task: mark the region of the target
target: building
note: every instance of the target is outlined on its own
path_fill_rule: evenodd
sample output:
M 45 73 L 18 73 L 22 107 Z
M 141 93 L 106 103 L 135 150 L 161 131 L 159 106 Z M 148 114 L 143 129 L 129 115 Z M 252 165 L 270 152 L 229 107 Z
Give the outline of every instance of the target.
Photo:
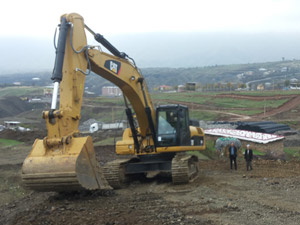
M 111 123 L 106 123 L 102 124 L 101 129 L 104 130 L 119 130 L 117 129 L 123 130 L 127 128 L 128 126 L 127 121 L 119 121 L 121 122 Z
M 102 96 L 112 96 L 110 97 L 121 96 L 122 94 L 122 92 L 120 88 L 115 86 L 106 86 L 102 87 Z
M 196 91 L 197 90 L 199 86 L 197 82 L 190 82 L 186 83 L 186 90 L 191 91 Z
M 282 67 L 280 71 L 283 72 L 287 72 L 288 71 L 288 67 Z
M 52 97 L 53 89 L 53 87 L 45 87 L 43 90 L 44 96 L 48 97 Z
M 294 78 L 293 77 L 290 81 L 290 89 L 300 89 L 300 83 L 298 79 Z
M 264 72 L 268 70 L 264 68 L 259 68 L 260 73 L 261 72 Z
M 255 73 L 252 71 L 246 71 L 244 74 L 247 76 L 251 76 Z
M 185 86 L 183 85 L 178 85 L 177 91 L 180 92 L 184 92 L 185 90 Z
M 263 84 L 259 84 L 258 86 L 257 84 L 257 90 L 264 90 L 264 85 Z
M 163 92 L 164 91 L 169 91 L 173 88 L 171 86 L 165 85 L 160 85 L 158 88 L 158 90 Z
M 4 121 L 4 125 L 6 129 L 17 129 L 20 124 L 20 122 L 18 121 Z

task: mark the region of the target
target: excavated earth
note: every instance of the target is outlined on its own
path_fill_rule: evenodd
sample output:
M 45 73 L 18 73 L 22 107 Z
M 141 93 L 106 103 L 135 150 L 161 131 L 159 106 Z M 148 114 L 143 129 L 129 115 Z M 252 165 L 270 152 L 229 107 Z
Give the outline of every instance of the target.
M 25 144 L 12 147 L 0 147 L 0 224 L 104 224 L 108 225 L 117 224 L 221 224 L 299 224 L 300 218 L 300 161 L 292 161 L 269 160 L 258 158 L 253 162 L 254 171 L 246 171 L 244 160 L 238 159 L 238 171 L 229 170 L 229 160 L 223 158 L 215 160 L 203 160 L 199 162 L 201 170 L 199 178 L 192 183 L 183 185 L 172 185 L 170 177 L 157 177 L 150 179 L 132 181 L 127 188 L 118 190 L 74 193 L 40 193 L 23 189 L 20 178 L 20 171 L 22 162 L 30 150 L 31 141 L 25 141 Z M 95 148 L 100 164 L 116 159 L 113 146 L 100 146 Z M 17 133 L 13 136 L 21 138 L 23 136 Z M 33 138 L 38 134 L 31 134 Z
M 33 224 L 103 224 L 107 225 L 120 224 L 228 224 L 273 224 L 299 224 L 300 218 L 300 161 L 269 160 L 261 158 L 256 158 L 253 163 L 254 171 L 246 171 L 244 162 L 241 157 L 238 161 L 238 171 L 229 170 L 229 160 L 225 158 L 210 160 L 202 160 L 198 163 L 201 169 L 199 178 L 192 183 L 183 185 L 172 185 L 170 177 L 164 176 L 132 181 L 126 188 L 120 190 L 71 193 L 41 193 L 23 189 L 20 176 L 22 163 L 29 152 L 35 138 L 42 138 L 46 135 L 45 131 L 33 131 L 26 133 L 7 131 L 1 131 L 0 138 L 13 139 L 24 143 L 11 147 L 0 146 L 0 224 L 22 224 L 26 225 Z M 298 96 L 291 96 L 291 104 L 285 104 L 271 114 L 275 113 L 277 119 L 290 118 L 296 122 L 295 115 L 288 111 L 293 107 L 297 107 L 300 100 Z M 113 146 L 97 146 L 95 150 L 100 165 L 118 158 L 115 154 Z M 6 111 L 0 110 L 2 117 L 12 116 L 27 109 L 25 105 L 11 115 Z M 103 134 L 98 137 L 93 137 L 95 142 L 111 136 L 111 134 Z M 201 105 L 193 104 L 194 109 L 203 109 Z M 216 110 L 207 106 L 206 110 Z M 10 99 L 10 102 L 19 101 L 15 99 Z M 242 118 L 238 115 L 237 120 Z

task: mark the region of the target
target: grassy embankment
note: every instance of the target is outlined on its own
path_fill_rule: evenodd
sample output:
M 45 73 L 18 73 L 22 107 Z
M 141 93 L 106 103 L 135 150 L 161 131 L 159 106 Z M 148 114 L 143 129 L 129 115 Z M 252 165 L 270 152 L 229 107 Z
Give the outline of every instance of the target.
M 298 91 L 263 91 L 265 92 L 257 91 L 246 92 L 231 92 L 236 95 L 261 96 L 262 98 L 265 96 L 284 95 L 288 97 L 277 100 L 262 100 L 258 101 L 256 100 L 233 98 L 229 96 L 222 96 L 222 94 L 228 94 L 228 92 L 221 93 L 219 92 L 195 92 L 173 93 L 157 93 L 151 94 L 151 97 L 155 106 L 177 102 L 189 105 L 190 118 L 201 120 L 217 120 L 222 113 L 233 113 L 243 115 L 253 115 L 263 113 L 264 109 L 269 110 L 279 107 L 290 99 L 288 95 L 300 94 Z M 104 122 L 111 122 L 115 120 L 125 119 L 123 98 L 119 97 L 113 98 L 97 97 L 85 101 L 86 104 L 89 104 L 94 106 L 105 107 L 103 111 L 98 111 L 91 107 L 83 107 L 83 114 L 89 115 L 85 118 L 94 118 Z M 113 143 L 113 137 L 108 141 L 104 140 L 97 144 L 109 144 Z M 257 152 L 257 154 L 263 154 L 258 152 Z
M 10 147 L 21 144 L 22 142 L 14 140 L 8 139 L 6 139 L 0 138 L 0 146 L 6 147 Z
M 202 120 L 217 120 L 223 113 L 231 113 L 250 116 L 261 113 L 266 109 L 267 111 L 280 106 L 289 100 L 288 95 L 300 94 L 298 90 L 292 90 L 288 91 L 254 91 L 232 92 L 194 92 L 172 93 L 154 93 L 150 95 L 155 105 L 167 104 L 176 102 L 189 105 L 190 115 L 191 118 Z M 125 119 L 123 97 L 108 98 L 106 97 L 98 97 L 94 98 L 83 98 L 82 118 L 85 119 L 93 118 L 105 122 L 112 122 L 115 120 Z M 42 87 L 24 87 L 10 87 L 0 88 L 0 97 L 12 96 L 42 95 L 43 89 Z M 261 96 L 261 101 L 233 98 L 229 96 L 222 96 L 222 94 L 232 94 L 246 96 Z M 276 95 L 284 95 L 288 97 L 278 100 L 264 100 L 263 96 L 273 96 Z
M 291 91 L 284 91 L 286 92 L 278 91 L 266 91 L 264 92 L 258 91 L 254 92 L 234 92 L 231 94 L 240 95 L 257 96 L 261 96 L 261 101 L 256 100 L 244 99 L 233 98 L 229 96 L 222 96 L 222 94 L 229 94 L 229 92 L 196 92 L 174 93 L 161 93 L 152 95 L 155 103 L 159 104 L 163 103 L 165 104 L 169 102 L 180 102 L 189 104 L 190 113 L 190 117 L 201 120 L 217 120 L 220 115 L 225 112 L 251 116 L 256 114 L 263 113 L 265 109 L 270 110 L 276 108 L 280 106 L 289 100 L 289 96 L 283 99 L 275 100 L 264 100 L 264 96 L 282 95 L 286 95 L 299 94 L 299 92 Z M 206 108 L 203 110 L 196 108 L 199 107 Z
M 33 87 L 25 86 L 22 86 L 18 87 L 8 87 L 0 88 L 0 97 L 13 96 L 17 96 L 17 97 L 21 96 L 36 95 L 42 95 L 43 93 L 43 87 Z

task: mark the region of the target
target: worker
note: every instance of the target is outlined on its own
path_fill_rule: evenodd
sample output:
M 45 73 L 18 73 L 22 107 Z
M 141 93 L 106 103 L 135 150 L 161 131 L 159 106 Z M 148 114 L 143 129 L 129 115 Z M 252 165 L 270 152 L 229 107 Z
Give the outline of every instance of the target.
M 246 161 L 246 168 L 248 172 L 249 168 L 251 170 L 253 170 L 252 166 L 253 152 L 251 148 L 250 150 L 250 146 L 251 145 L 247 144 L 246 149 L 244 155 L 244 157 Z
M 237 155 L 237 149 L 234 144 L 234 142 L 232 142 L 230 147 L 229 148 L 230 165 L 230 166 L 232 170 L 232 163 L 234 163 L 235 169 L 236 171 L 237 169 L 237 165 L 236 161 Z

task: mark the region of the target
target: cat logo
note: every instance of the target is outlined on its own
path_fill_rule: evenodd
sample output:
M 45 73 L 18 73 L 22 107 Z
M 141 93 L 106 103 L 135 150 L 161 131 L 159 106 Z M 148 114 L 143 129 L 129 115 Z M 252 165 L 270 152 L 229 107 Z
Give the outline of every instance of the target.
M 108 60 L 106 61 L 105 62 L 104 67 L 118 75 L 119 75 L 121 68 L 121 63 L 117 61 L 113 60 Z

